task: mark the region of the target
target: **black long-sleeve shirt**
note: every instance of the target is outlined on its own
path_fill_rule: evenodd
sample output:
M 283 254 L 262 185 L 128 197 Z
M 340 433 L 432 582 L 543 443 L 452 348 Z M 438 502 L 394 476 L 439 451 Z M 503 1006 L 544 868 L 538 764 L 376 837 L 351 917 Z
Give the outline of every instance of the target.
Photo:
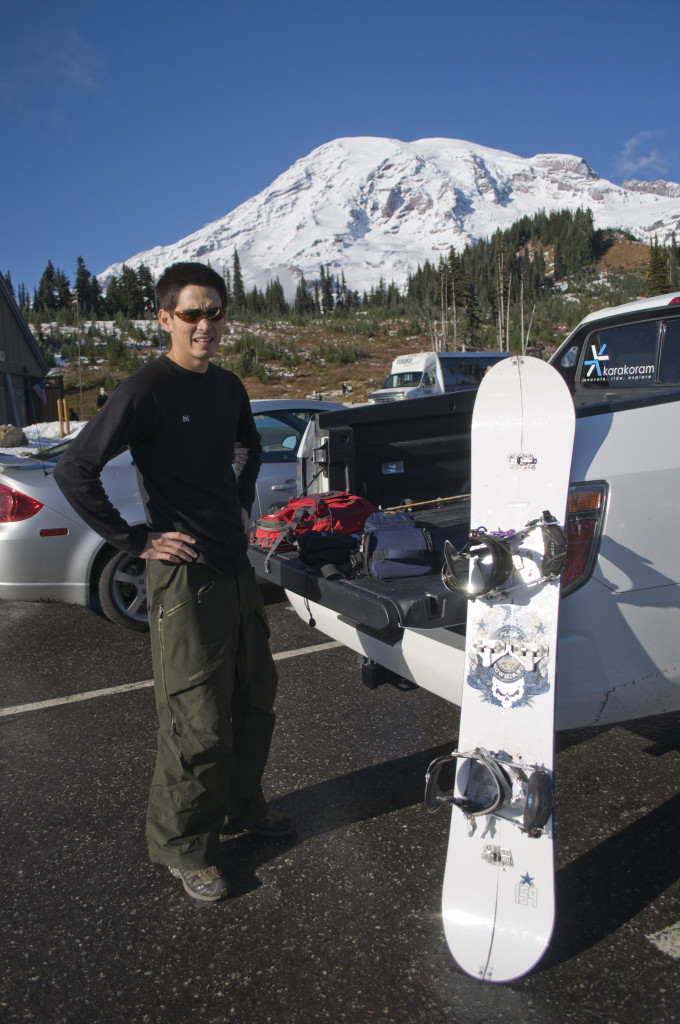
M 62 492 L 84 521 L 115 546 L 136 556 L 144 547 L 147 529 L 127 524 L 107 496 L 100 479 L 101 470 L 108 461 L 128 446 L 135 462 L 148 526 L 152 531 L 179 531 L 194 537 L 198 553 L 217 571 L 230 574 L 247 568 L 247 539 L 243 528 L 241 508 L 251 511 L 261 459 L 261 445 L 245 388 L 237 376 L 210 363 L 206 373 L 187 371 L 162 355 L 121 382 L 105 404 L 71 442 L 53 474 Z

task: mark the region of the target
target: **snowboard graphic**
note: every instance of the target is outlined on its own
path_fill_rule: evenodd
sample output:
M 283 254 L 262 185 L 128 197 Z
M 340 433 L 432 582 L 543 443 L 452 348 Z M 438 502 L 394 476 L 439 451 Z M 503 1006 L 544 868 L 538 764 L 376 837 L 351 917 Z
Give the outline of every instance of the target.
M 452 802 L 451 827 L 443 891 L 443 918 L 447 942 L 458 965 L 472 977 L 502 983 L 523 976 L 539 961 L 550 940 L 554 919 L 553 817 L 554 694 L 560 575 L 566 559 L 565 522 L 575 418 L 572 398 L 561 376 L 548 364 L 531 357 L 513 357 L 497 363 L 483 378 L 473 410 L 471 520 L 470 541 L 460 553 L 448 545 L 444 573 L 447 586 L 469 596 L 465 669 L 458 749 L 429 766 L 425 800 L 430 811 Z

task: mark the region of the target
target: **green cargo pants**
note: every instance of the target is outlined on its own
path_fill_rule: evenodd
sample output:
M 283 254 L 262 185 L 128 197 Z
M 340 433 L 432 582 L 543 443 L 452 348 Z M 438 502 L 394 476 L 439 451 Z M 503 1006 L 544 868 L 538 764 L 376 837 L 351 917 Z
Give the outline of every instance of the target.
M 173 565 L 151 560 L 148 569 L 149 614 L 156 704 L 159 722 L 157 758 L 147 813 L 147 836 L 151 861 L 173 867 L 202 868 L 217 863 L 219 831 L 226 818 L 244 828 L 256 823 L 267 813 L 260 782 L 268 757 L 275 718 L 273 708 L 277 683 L 276 669 L 268 646 L 269 628 L 254 572 L 249 568 L 235 576 L 222 576 L 201 563 Z

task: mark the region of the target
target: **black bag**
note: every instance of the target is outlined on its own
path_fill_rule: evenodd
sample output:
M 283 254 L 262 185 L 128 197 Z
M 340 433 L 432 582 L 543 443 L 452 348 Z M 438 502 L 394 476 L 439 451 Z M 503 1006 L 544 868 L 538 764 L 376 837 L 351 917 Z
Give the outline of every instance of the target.
M 429 532 L 407 513 L 402 511 L 377 512 L 368 517 L 364 525 L 364 538 L 362 546 L 363 563 L 366 571 L 373 577 L 381 579 L 393 579 L 424 575 L 437 571 L 439 567 Z
M 322 574 L 328 578 L 339 575 L 346 576 L 354 574 L 355 569 L 360 561 L 360 542 L 357 536 L 335 534 L 331 532 L 308 531 L 300 536 L 297 541 L 300 561 L 312 569 L 320 570 Z

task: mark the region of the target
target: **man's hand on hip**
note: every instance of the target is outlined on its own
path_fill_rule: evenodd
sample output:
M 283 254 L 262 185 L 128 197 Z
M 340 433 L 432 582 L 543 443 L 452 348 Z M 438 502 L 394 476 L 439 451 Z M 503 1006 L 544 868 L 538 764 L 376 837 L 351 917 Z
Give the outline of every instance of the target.
M 153 532 L 148 534 L 147 540 L 144 548 L 140 554 L 142 558 L 149 560 L 162 560 L 174 563 L 193 562 L 197 556 L 197 552 L 193 546 L 196 541 L 191 537 L 179 532 Z

